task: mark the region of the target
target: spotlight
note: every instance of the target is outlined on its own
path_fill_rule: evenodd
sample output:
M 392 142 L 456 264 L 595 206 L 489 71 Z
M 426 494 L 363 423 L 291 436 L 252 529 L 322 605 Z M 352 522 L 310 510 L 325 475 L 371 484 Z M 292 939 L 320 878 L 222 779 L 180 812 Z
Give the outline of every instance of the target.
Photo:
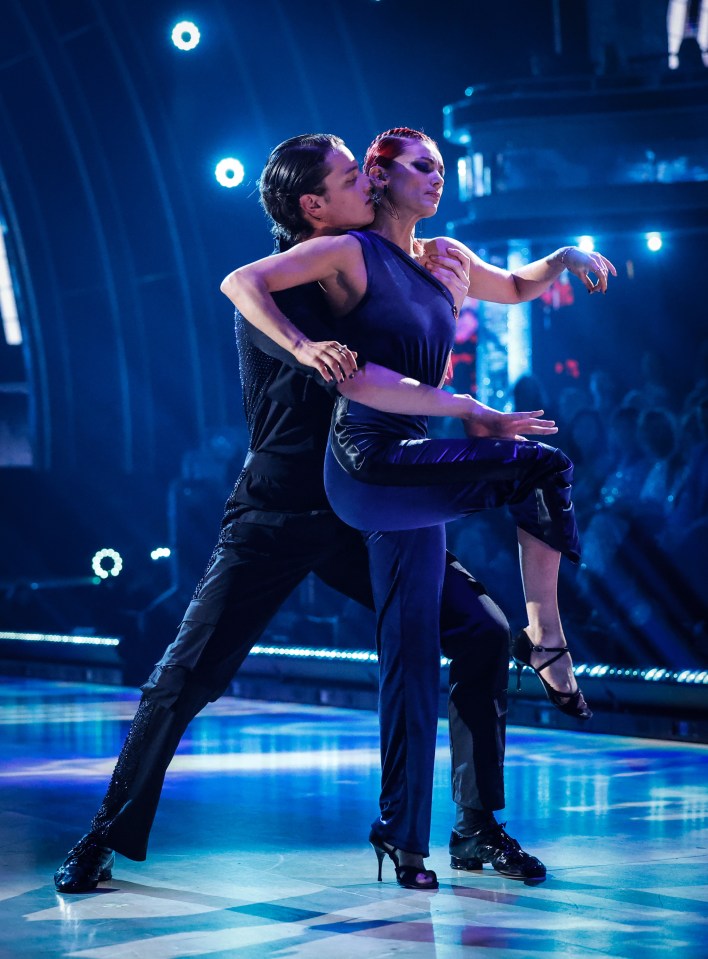
M 155 549 L 150 553 L 151 559 L 155 561 L 162 558 L 169 558 L 171 555 L 171 550 L 166 547 L 160 547 Z
M 92 568 L 95 575 L 102 579 L 106 579 L 110 576 L 117 577 L 121 572 L 123 565 L 123 561 L 119 552 L 113 549 L 107 548 L 97 551 L 92 560 Z
M 229 188 L 237 186 L 243 181 L 245 172 L 242 163 L 237 159 L 229 157 L 220 160 L 215 169 L 215 176 L 219 184 L 224 187 Z
M 194 49 L 200 43 L 200 32 L 197 26 L 193 22 L 187 21 L 181 21 L 174 26 L 171 35 L 172 42 L 179 50 L 186 51 Z
M 663 247 L 663 241 L 661 233 L 657 232 L 650 232 L 645 235 L 647 247 L 651 252 L 657 252 Z
M 587 236 L 579 236 L 577 243 L 578 248 L 587 253 L 592 253 L 595 249 L 594 237 L 585 235 Z

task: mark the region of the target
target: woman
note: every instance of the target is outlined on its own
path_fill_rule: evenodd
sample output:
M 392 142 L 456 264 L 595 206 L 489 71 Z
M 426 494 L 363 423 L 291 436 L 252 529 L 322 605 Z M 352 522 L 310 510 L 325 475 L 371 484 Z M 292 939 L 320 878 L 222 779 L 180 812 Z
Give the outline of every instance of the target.
M 389 854 L 400 883 L 414 888 L 436 888 L 435 874 L 422 868 L 428 841 L 439 666 L 438 614 L 444 551 L 444 522 L 480 509 L 509 504 L 517 520 L 529 624 L 514 640 L 514 656 L 536 670 L 554 704 L 581 719 L 591 715 L 573 677 L 556 602 L 557 573 L 561 552 L 576 560 L 579 554 L 569 484 L 573 465 L 558 451 L 540 444 L 494 439 L 484 425 L 471 423 L 469 440 L 427 440 L 424 418 L 377 412 L 348 398 L 338 400 L 326 468 L 327 490 L 334 508 L 347 523 L 367 532 L 378 619 L 378 640 L 381 661 L 382 815 L 372 827 L 370 839 L 380 861 Z M 370 232 L 320 238 L 236 271 L 224 280 L 222 289 L 249 320 L 304 362 L 327 374 L 337 367 L 331 344 L 319 355 L 275 306 L 270 293 L 302 283 L 319 281 L 354 350 L 431 387 L 442 383 L 453 339 L 456 308 L 451 295 L 433 274 L 446 269 L 461 278 L 469 295 L 499 302 L 520 302 L 538 297 L 566 267 L 581 277 L 590 291 L 605 291 L 612 265 L 604 258 L 567 247 L 512 274 L 486 264 L 456 241 L 438 240 L 423 246 L 412 239 L 415 223 L 436 213 L 444 180 L 442 160 L 434 142 L 416 131 L 398 128 L 378 137 L 367 153 L 365 169 L 386 191 Z M 313 214 L 326 197 L 315 194 L 300 200 Z M 346 361 L 352 352 L 335 345 Z

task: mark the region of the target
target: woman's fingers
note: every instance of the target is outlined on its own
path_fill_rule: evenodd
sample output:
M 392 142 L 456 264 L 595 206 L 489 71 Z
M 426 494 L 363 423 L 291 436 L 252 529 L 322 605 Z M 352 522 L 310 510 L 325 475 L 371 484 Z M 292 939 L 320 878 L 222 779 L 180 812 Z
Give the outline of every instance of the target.
M 550 419 L 546 420 L 539 419 L 543 414 L 544 410 L 540 410 L 536 411 L 511 413 L 510 415 L 516 418 L 517 422 L 522 421 L 526 424 L 533 425 L 545 428 L 550 428 L 555 427 L 555 421 Z
M 605 257 L 601 255 L 599 256 L 611 274 L 616 277 L 617 275 L 617 271 L 611 261 Z
M 514 412 L 507 414 L 509 431 L 518 434 L 549 435 L 556 434 L 558 430 L 554 420 L 545 420 L 539 418 L 543 414 L 543 410 L 538 411 L 524 412 Z
M 558 433 L 558 428 L 552 421 L 530 420 L 515 420 L 510 423 L 510 428 L 516 432 L 527 433 L 531 433 L 539 435 L 546 435 Z
M 573 271 L 581 280 L 591 294 L 597 292 L 606 293 L 608 286 L 608 279 L 609 273 L 617 277 L 617 272 L 612 262 L 599 253 L 587 254 L 585 262 L 579 265 L 578 269 Z M 593 273 L 596 278 L 593 282 L 589 275 Z

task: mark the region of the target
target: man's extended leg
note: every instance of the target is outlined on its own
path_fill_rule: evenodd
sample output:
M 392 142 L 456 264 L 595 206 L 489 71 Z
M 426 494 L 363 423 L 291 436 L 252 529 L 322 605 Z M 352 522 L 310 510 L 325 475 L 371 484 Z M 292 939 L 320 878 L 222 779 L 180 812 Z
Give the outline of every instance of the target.
M 109 878 L 113 849 L 135 860 L 145 860 L 148 840 L 167 768 L 190 720 L 207 704 L 220 696 L 280 605 L 316 562 L 331 553 L 337 519 L 329 514 L 286 517 L 274 513 L 274 524 L 248 522 L 246 515 L 225 528 L 207 571 L 189 607 L 176 637 L 143 687 L 143 695 L 104 798 L 87 834 L 71 851 L 54 877 L 58 890 L 66 892 L 90 891 L 102 878 Z
M 481 869 L 484 862 L 491 863 L 499 873 L 509 878 L 538 881 L 545 876 L 546 869 L 539 860 L 523 851 L 518 842 L 510 837 L 496 821 L 492 813 L 504 807 L 504 771 L 509 653 L 509 627 L 503 612 L 491 599 L 482 585 L 449 553 L 442 597 L 441 624 L 442 651 L 450 660 L 450 688 L 449 709 L 453 799 L 456 805 L 456 818 L 450 841 L 451 865 L 459 869 Z

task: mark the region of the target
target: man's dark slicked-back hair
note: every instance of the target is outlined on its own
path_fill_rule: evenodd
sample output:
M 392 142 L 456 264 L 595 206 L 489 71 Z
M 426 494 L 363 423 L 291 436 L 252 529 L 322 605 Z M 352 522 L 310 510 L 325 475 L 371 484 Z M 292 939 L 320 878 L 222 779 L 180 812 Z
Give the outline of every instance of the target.
M 271 223 L 271 230 L 280 248 L 285 249 L 308 236 L 311 230 L 302 214 L 299 201 L 302 196 L 307 194 L 324 195 L 323 181 L 330 171 L 328 157 L 332 151 L 345 146 L 341 138 L 330 134 L 305 134 L 288 139 L 277 146 L 270 155 L 259 180 L 260 202 Z

